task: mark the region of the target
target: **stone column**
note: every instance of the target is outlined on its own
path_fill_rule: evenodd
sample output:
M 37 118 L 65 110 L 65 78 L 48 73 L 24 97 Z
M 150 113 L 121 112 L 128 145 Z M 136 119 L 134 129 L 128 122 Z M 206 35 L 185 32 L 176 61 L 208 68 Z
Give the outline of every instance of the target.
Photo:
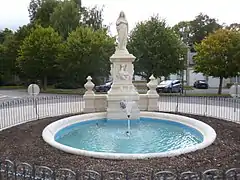
M 85 95 L 84 93 L 83 97 L 85 104 L 84 112 L 87 113 L 91 112 L 95 112 L 95 93 L 93 91 L 94 86 L 95 86 L 93 82 L 92 83 L 92 79 L 91 76 L 89 76 L 85 79 L 87 79 L 87 81 L 85 85 L 84 86 L 86 90 Z
M 147 83 L 147 86 L 149 89 L 147 93 L 148 103 L 148 111 L 158 111 L 159 109 L 158 105 L 159 95 L 156 90 L 158 83 L 157 84 L 157 80 L 152 74 L 149 79 L 150 79 L 149 83 Z
M 125 114 L 124 113 L 120 107 L 120 103 L 122 100 L 126 100 L 135 101 L 137 105 L 139 100 L 139 95 L 135 87 L 132 82 L 134 71 L 133 60 L 134 62 L 135 58 L 132 54 L 130 54 L 126 51 L 117 50 L 110 58 L 111 63 L 111 75 L 113 79 L 113 83 L 111 88 L 108 92 L 108 97 L 107 102 L 108 100 L 107 117 L 109 119 L 121 119 L 125 118 Z M 134 119 L 139 117 L 132 116 L 133 120 Z

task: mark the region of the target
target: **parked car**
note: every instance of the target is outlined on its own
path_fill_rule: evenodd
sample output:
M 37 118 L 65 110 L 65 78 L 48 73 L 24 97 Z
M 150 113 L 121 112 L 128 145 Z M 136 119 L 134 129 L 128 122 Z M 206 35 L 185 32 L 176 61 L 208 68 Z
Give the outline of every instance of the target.
M 108 82 L 102 85 L 96 86 L 95 87 L 95 91 L 98 92 L 105 92 L 109 91 L 112 85 L 112 82 Z
M 180 80 L 165 80 L 167 81 L 162 81 L 157 87 L 156 89 L 157 93 L 180 93 L 182 88 L 182 84 L 181 84 Z
M 194 88 L 203 89 L 208 89 L 209 86 L 206 80 L 196 80 L 198 81 L 194 82 L 194 86 L 193 84 Z

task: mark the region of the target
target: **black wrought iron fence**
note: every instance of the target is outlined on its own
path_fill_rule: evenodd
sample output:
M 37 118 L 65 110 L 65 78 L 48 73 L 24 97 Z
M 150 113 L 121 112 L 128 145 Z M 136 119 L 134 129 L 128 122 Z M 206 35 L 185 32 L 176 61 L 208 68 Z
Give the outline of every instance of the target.
M 45 166 L 39 166 L 31 165 L 27 163 L 16 163 L 9 160 L 2 160 L 0 163 L 0 180 L 61 180 L 240 180 L 240 168 L 232 168 L 227 170 L 211 169 L 207 170 L 203 172 L 193 172 L 189 171 L 180 173 L 176 173 L 171 171 L 159 171 L 145 172 L 141 171 L 133 172 L 107 171 L 80 170 L 74 171 L 70 169 L 65 168 L 55 169 Z
M 0 129 L 7 128 L 18 124 L 27 122 L 33 120 L 39 119 L 47 117 L 58 116 L 68 114 L 72 114 L 82 112 L 84 103 L 82 96 L 68 95 L 70 96 L 52 96 L 42 97 L 30 98 L 16 99 L 9 101 L 4 102 L 0 102 Z
M 196 97 L 190 96 L 160 96 L 159 99 L 159 110 L 161 111 L 168 112 L 172 112 L 192 114 L 207 116 L 214 117 L 222 119 L 226 119 L 231 121 L 240 123 L 240 99 L 221 97 L 203 97 L 205 96 L 200 97 L 194 96 Z
M 7 128 L 15 125 L 33 120 L 49 117 L 69 114 L 73 114 L 78 113 L 83 111 L 84 106 L 84 102 L 82 96 L 78 95 L 59 95 L 55 96 L 51 96 L 33 98 L 15 99 L 10 101 L 4 102 L 0 102 L 0 129 Z M 222 119 L 227 119 L 236 122 L 240 123 L 240 100 L 232 98 L 212 97 L 201 97 L 179 96 L 159 96 L 159 111 L 184 113 L 201 115 L 214 117 Z

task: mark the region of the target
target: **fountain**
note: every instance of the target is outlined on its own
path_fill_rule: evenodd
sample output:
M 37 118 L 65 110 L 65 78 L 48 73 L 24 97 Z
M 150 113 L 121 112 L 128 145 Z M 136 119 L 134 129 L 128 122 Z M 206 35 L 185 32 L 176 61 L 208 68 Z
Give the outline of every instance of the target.
M 131 118 L 130 120 L 133 106 L 135 103 L 134 101 L 130 101 L 122 100 L 120 103 L 120 105 L 121 109 L 125 110 L 127 117 L 127 129 L 126 134 L 129 135 L 130 135 L 131 126 L 130 122 L 131 124 Z
M 175 156 L 204 148 L 212 144 L 216 137 L 215 131 L 208 125 L 195 119 L 183 116 L 164 113 L 140 111 L 146 106 L 148 111 L 153 111 L 157 110 L 158 95 L 156 92 L 156 86 L 155 79 L 152 75 L 148 84 L 149 90 L 146 95 L 139 95 L 132 82 L 134 71 L 133 62 L 136 58 L 126 49 L 128 30 L 128 24 L 126 20 L 125 14 L 121 12 L 116 24 L 118 33 L 118 45 L 114 54 L 110 57 L 111 65 L 111 75 L 113 79 L 113 84 L 107 95 L 95 95 L 92 89 L 94 85 L 91 81 L 91 77 L 88 77 L 85 86 L 87 90 L 84 95 L 85 105 L 85 114 L 70 117 L 59 120 L 48 125 L 43 131 L 42 136 L 44 140 L 52 146 L 66 152 L 79 155 L 110 159 L 142 159 L 146 158 Z M 102 111 L 105 109 L 107 103 L 105 112 L 95 112 L 98 108 Z

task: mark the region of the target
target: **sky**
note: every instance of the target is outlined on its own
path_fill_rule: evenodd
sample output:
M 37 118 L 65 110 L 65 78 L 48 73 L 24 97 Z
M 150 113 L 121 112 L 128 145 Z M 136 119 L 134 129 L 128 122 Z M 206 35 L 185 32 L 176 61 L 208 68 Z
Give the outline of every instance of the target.
M 197 15 L 201 12 L 215 18 L 219 20 L 220 23 L 224 23 L 228 24 L 235 23 L 240 23 L 240 13 L 239 9 L 240 5 L 240 0 L 149 0 L 145 1 L 137 0 L 82 0 L 83 6 L 93 7 L 95 4 L 101 7 L 104 6 L 104 24 L 111 25 L 110 28 L 111 34 L 116 35 L 115 24 L 116 20 L 119 14 L 122 9 L 125 13 L 129 24 L 130 31 L 135 26 L 138 21 L 147 20 L 150 16 L 158 14 L 161 18 L 166 19 L 167 23 L 171 26 L 183 20 L 192 20 Z M 0 0 L 0 30 L 6 27 L 14 30 L 23 25 L 29 23 L 28 11 L 28 7 L 30 0 Z

